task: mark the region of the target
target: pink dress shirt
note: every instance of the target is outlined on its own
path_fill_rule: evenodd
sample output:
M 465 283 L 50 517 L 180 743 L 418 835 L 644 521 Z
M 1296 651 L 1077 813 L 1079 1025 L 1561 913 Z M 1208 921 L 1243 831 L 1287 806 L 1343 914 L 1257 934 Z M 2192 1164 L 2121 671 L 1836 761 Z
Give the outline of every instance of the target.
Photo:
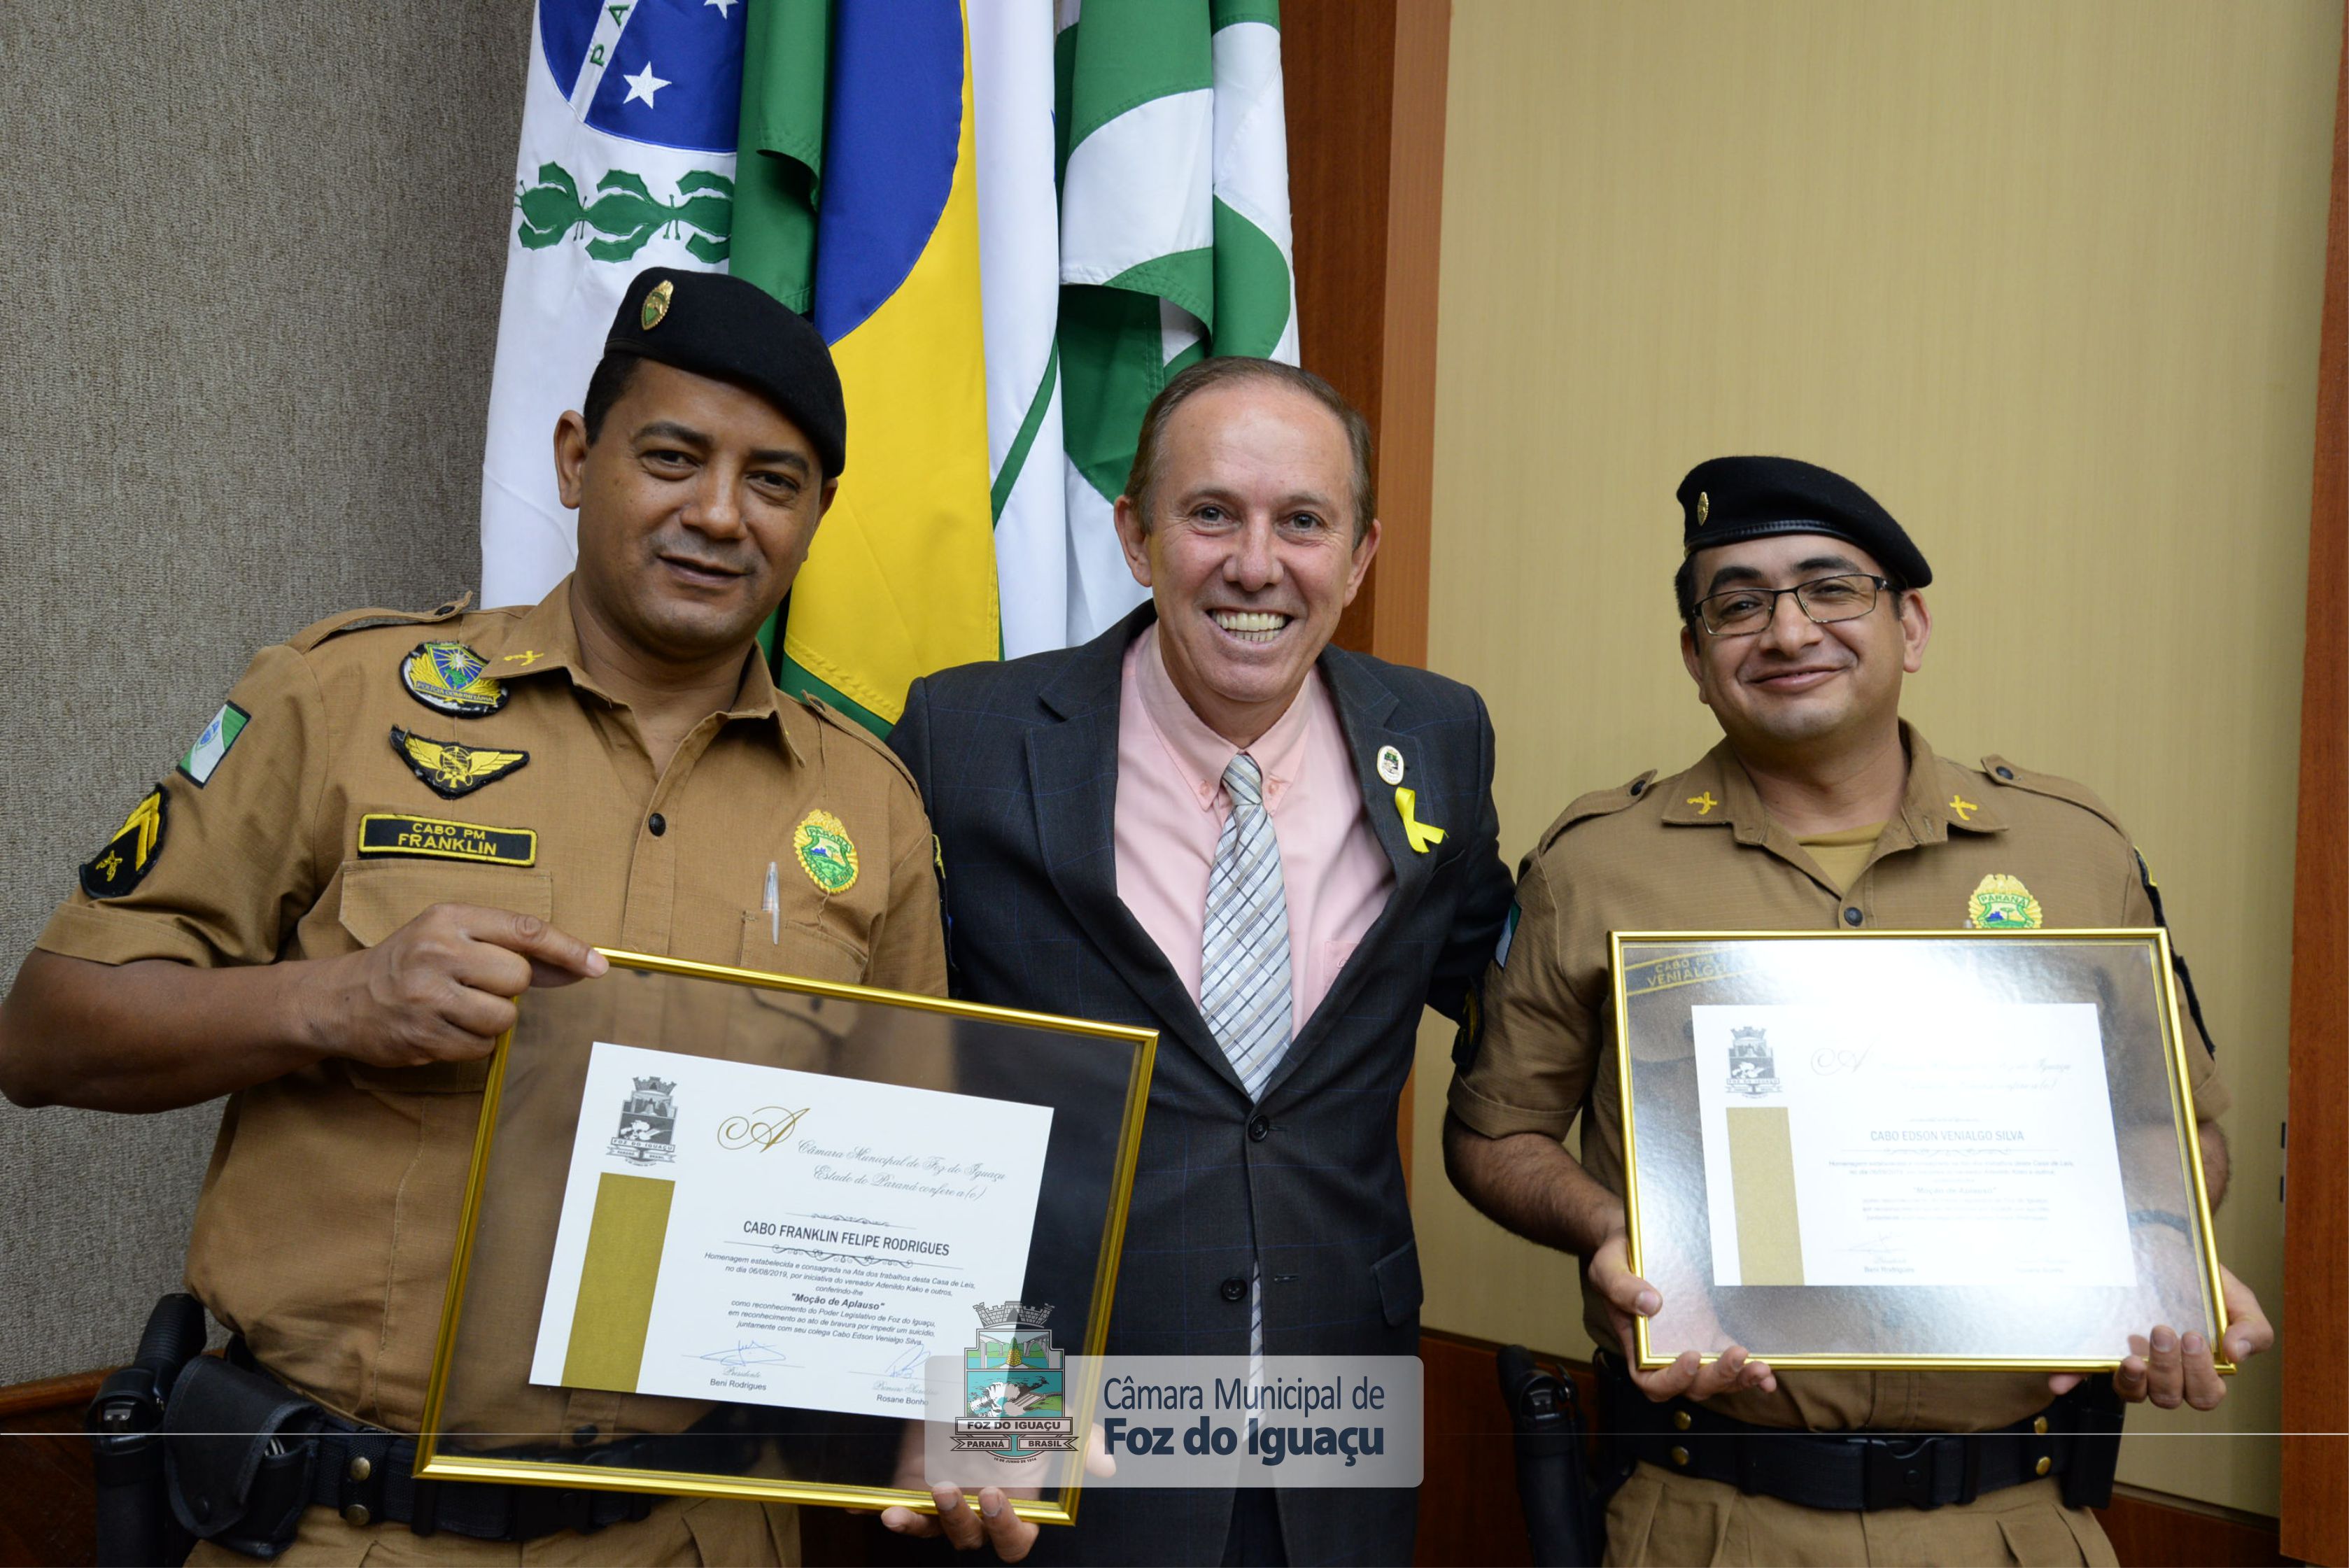
M 1216 847 L 1230 806 L 1221 776 L 1239 748 L 1210 729 L 1192 710 L 1165 671 L 1154 624 L 1129 645 L 1123 665 L 1114 823 L 1115 872 L 1118 894 L 1167 958 L 1195 1004 L 1200 997 L 1205 904 Z M 1372 830 L 1333 701 L 1317 668 L 1282 717 L 1248 750 L 1264 775 L 1264 796 L 1280 852 L 1291 946 L 1293 1040 L 1385 905 L 1393 886 L 1392 872 Z

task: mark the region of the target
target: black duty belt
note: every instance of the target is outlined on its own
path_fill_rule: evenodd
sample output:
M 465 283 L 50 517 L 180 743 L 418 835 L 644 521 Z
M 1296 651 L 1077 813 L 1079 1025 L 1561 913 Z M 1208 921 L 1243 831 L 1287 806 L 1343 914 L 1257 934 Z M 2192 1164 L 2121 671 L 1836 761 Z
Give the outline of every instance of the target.
M 525 1541 L 567 1530 L 589 1534 L 615 1523 L 643 1521 L 657 1499 L 647 1494 L 497 1483 L 424 1481 L 412 1477 L 418 1446 L 414 1437 L 366 1428 L 340 1430 L 328 1428 L 317 1432 L 308 1504 L 334 1509 L 352 1526 L 384 1523 L 406 1525 L 419 1537 L 441 1532 L 489 1541 Z
M 568 1530 L 586 1533 L 649 1516 L 656 1497 L 616 1491 L 418 1480 L 413 1474 L 418 1447 L 415 1437 L 353 1423 L 278 1384 L 233 1342 L 227 1358 L 198 1357 L 188 1362 L 176 1382 L 161 1424 L 170 1510 L 185 1531 L 249 1555 L 274 1558 L 292 1542 L 308 1508 L 328 1507 L 352 1526 L 398 1524 L 423 1537 L 444 1532 L 484 1541 L 523 1541 Z M 695 1442 L 694 1434 L 626 1439 L 577 1454 L 578 1462 L 628 1466 L 645 1461 L 653 1446 Z M 712 1432 L 700 1440 L 727 1442 L 726 1435 Z
M 1815 1509 L 1869 1511 L 1899 1506 L 1928 1509 L 1971 1502 L 1982 1494 L 2042 1478 L 2059 1478 L 2066 1506 L 2103 1506 L 2108 1501 L 2124 1413 L 2106 1379 L 2093 1377 L 2033 1416 L 1993 1430 L 1961 1433 L 1880 1432 L 1818 1433 L 1759 1426 L 1730 1418 L 1688 1400 L 1651 1401 L 1630 1381 L 1619 1357 L 1599 1357 L 1607 1434 L 1621 1461 L 1634 1460 Z

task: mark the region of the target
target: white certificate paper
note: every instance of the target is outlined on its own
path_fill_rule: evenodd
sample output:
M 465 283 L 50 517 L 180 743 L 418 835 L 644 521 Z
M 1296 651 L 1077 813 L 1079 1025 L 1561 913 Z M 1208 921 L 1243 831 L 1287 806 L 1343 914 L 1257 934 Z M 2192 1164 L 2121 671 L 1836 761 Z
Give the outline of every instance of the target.
M 597 1043 L 592 1050 L 531 1375 L 533 1383 L 871 1414 L 920 1414 L 926 1359 L 964 1351 L 976 1330 L 975 1305 L 1019 1298 L 1052 1117 L 1051 1108 Z
M 2097 1010 L 2092 1004 L 1967 1004 L 1890 1014 L 1881 1008 L 1798 1006 L 1700 1006 L 1692 1009 L 1714 1275 L 1718 1284 L 1963 1286 L 2023 1281 L 2070 1287 L 2130 1286 L 2136 1280 Z

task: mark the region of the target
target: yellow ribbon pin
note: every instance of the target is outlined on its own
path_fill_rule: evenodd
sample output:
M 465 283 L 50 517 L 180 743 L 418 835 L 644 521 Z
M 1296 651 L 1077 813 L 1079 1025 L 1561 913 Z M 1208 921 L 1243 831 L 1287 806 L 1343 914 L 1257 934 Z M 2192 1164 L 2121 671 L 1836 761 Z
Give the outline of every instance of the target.
M 1711 795 L 1709 789 L 1696 797 L 1688 798 L 1686 803 L 1697 808 L 1700 816 L 1705 816 L 1719 804 Z
M 1949 807 L 1957 816 L 1961 822 L 1970 822 L 1971 813 L 1981 808 L 1975 803 L 1965 801 L 1960 794 L 1954 794 Z
M 1395 791 L 1396 805 L 1410 844 L 1414 851 L 1423 854 L 1445 838 L 1445 829 L 1419 822 L 1415 816 L 1415 790 L 1406 787 L 1398 787 Z

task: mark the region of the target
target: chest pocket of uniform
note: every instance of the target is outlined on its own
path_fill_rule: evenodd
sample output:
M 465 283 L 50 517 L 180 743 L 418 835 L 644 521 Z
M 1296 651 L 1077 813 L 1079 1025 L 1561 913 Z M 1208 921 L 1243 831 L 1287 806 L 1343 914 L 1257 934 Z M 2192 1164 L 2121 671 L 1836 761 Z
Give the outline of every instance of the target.
M 374 947 L 436 903 L 472 903 L 550 919 L 552 912 L 552 879 L 548 872 L 520 868 L 389 861 L 347 862 L 344 867 L 338 922 L 362 946 Z M 351 1080 L 361 1088 L 406 1093 L 478 1092 L 486 1079 L 488 1057 L 472 1061 L 434 1064 L 414 1068 L 381 1068 L 346 1059 L 343 1065 Z
M 765 912 L 752 911 L 743 914 L 738 963 L 740 967 L 843 984 L 861 984 L 864 980 L 868 959 L 866 948 L 831 923 L 812 924 L 785 917 L 778 920 Z

